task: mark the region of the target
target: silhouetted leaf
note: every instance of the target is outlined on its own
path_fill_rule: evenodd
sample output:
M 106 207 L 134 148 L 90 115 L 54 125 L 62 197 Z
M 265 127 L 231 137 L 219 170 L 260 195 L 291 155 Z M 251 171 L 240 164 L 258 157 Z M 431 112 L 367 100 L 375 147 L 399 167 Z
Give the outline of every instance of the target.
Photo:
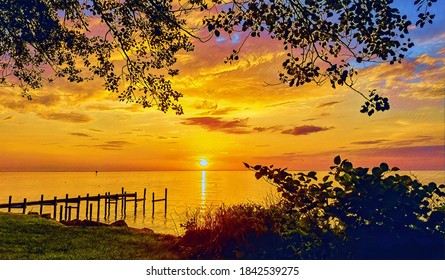
M 389 169 L 389 168 L 388 164 L 384 163 L 381 163 L 380 166 L 380 170 L 381 168 L 382 173 L 388 171 Z
M 306 175 L 311 178 L 316 179 L 316 176 L 317 172 L 313 171 L 311 171 Z
M 347 161 L 346 161 L 343 163 L 343 167 L 346 172 L 349 172 L 353 167 L 352 163 L 351 163 Z
M 381 175 L 381 169 L 377 167 L 374 167 L 372 170 L 372 174 L 377 177 Z
M 334 159 L 334 164 L 339 165 L 341 163 L 341 159 L 340 156 L 336 156 Z

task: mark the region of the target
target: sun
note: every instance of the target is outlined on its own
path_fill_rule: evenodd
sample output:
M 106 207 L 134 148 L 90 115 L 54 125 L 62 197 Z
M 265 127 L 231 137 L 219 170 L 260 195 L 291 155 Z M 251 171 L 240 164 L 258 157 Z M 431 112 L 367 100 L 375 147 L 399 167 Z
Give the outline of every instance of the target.
M 201 167 L 205 167 L 208 166 L 208 161 L 205 159 L 200 159 L 199 164 Z

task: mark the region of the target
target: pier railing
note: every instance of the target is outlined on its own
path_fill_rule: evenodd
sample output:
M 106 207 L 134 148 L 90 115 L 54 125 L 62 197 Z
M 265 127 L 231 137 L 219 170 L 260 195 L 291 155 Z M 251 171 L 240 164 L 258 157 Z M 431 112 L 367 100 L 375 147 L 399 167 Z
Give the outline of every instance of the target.
M 85 196 L 70 197 L 67 193 L 64 198 L 59 198 L 55 196 L 51 199 L 45 199 L 43 193 L 38 201 L 29 201 L 25 198 L 19 202 L 13 202 L 12 196 L 9 196 L 8 203 L 0 204 L 0 209 L 7 209 L 8 213 L 13 209 L 22 209 L 22 213 L 25 214 L 27 209 L 31 206 L 39 206 L 39 212 L 34 213 L 54 219 L 59 217 L 59 221 L 66 221 L 71 220 L 72 212 L 75 211 L 75 219 L 80 219 L 82 204 L 85 208 L 85 218 L 88 220 L 93 220 L 93 210 L 95 207 L 96 217 L 99 222 L 101 212 L 103 212 L 106 220 L 110 215 L 112 210 L 117 218 L 119 203 L 122 217 L 126 216 L 128 202 L 133 202 L 135 217 L 138 209 L 138 202 L 142 202 L 142 211 L 145 216 L 146 209 L 147 191 L 144 187 L 143 197 L 139 198 L 137 192 L 131 193 L 127 193 L 123 187 L 121 193 L 113 194 L 107 191 L 104 195 L 99 194 L 95 196 L 91 196 L 88 194 Z M 164 217 L 167 213 L 167 189 L 165 187 L 164 198 L 159 199 L 155 199 L 155 192 L 152 193 L 152 217 L 154 217 L 155 211 L 155 203 L 160 202 L 164 202 Z M 53 206 L 52 213 L 43 213 L 43 206 Z M 110 206 L 113 205 L 114 209 Z

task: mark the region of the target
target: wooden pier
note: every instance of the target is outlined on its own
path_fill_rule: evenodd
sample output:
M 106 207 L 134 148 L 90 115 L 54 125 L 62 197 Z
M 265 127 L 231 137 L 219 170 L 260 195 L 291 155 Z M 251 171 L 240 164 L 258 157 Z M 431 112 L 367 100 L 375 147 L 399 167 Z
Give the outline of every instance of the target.
M 13 202 L 12 196 L 9 196 L 8 203 L 0 204 L 0 209 L 7 209 L 8 213 L 13 209 L 21 209 L 23 214 L 25 214 L 28 207 L 33 206 L 39 206 L 39 210 L 36 214 L 49 216 L 53 219 L 57 219 L 57 213 L 59 213 L 59 221 L 70 221 L 75 210 L 75 219 L 80 219 L 82 204 L 85 208 L 85 218 L 88 220 L 93 220 L 93 209 L 95 208 L 97 222 L 100 220 L 100 214 L 103 213 L 106 221 L 110 216 L 111 210 L 111 205 L 114 205 L 114 213 L 115 219 L 117 219 L 119 204 L 121 205 L 121 215 L 125 220 L 128 202 L 133 202 L 134 206 L 134 216 L 136 216 L 138 207 L 138 202 L 142 202 L 142 212 L 145 217 L 146 210 L 147 190 L 145 189 L 141 198 L 139 197 L 137 192 L 133 193 L 127 193 L 123 187 L 121 193 L 115 194 L 108 192 L 102 195 L 91 196 L 88 194 L 85 196 L 70 197 L 67 193 L 64 198 L 58 198 L 55 196 L 51 199 L 45 199 L 43 193 L 38 201 L 29 201 L 25 198 L 19 202 Z M 155 199 L 155 192 L 152 193 L 152 217 L 154 217 L 155 202 L 164 202 L 164 216 L 166 216 L 167 210 L 167 188 L 165 188 L 165 194 L 163 199 Z M 52 213 L 43 213 L 44 206 L 52 206 Z

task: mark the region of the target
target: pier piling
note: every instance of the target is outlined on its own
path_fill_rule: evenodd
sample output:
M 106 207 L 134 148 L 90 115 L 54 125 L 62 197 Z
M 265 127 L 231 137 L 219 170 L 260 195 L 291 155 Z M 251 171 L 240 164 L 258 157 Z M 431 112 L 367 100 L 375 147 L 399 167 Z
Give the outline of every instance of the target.
M 165 203 L 164 208 L 164 217 L 166 217 L 167 211 L 167 188 L 165 188 L 164 201 L 164 205 Z
M 54 204 L 53 217 L 55 221 L 57 217 L 57 196 L 55 196 L 54 199 L 53 206 Z
M 12 196 L 9 196 L 8 208 L 8 212 L 11 212 L 11 206 L 12 200 Z
M 146 188 L 144 188 L 143 199 L 143 214 L 145 217 L 146 203 Z
M 155 194 L 156 193 L 152 192 L 152 217 L 154 217 L 155 209 Z
M 76 219 L 79 220 L 80 216 L 80 209 L 81 197 L 79 194 L 77 204 L 77 208 Z
M 53 199 L 45 199 L 44 194 L 41 194 L 39 200 L 29 201 L 25 198 L 20 202 L 12 202 L 12 196 L 9 196 L 8 203 L 0 204 L 0 210 L 4 209 L 10 212 L 14 209 L 21 209 L 22 214 L 25 214 L 28 206 L 38 206 L 37 212 L 41 215 L 49 215 L 43 213 L 44 207 L 47 206 L 52 206 L 52 218 L 57 220 L 57 218 L 61 221 L 68 221 L 72 218 L 79 220 L 82 211 L 82 201 L 86 201 L 85 206 L 85 215 L 86 219 L 93 220 L 93 205 L 96 201 L 97 205 L 96 211 L 97 217 L 97 221 L 100 221 L 102 215 L 103 219 L 106 220 L 110 219 L 111 211 L 111 204 L 114 203 L 115 220 L 117 219 L 118 213 L 119 201 L 121 201 L 121 210 L 122 218 L 126 218 L 127 202 L 134 202 L 134 216 L 136 217 L 138 210 L 138 203 L 142 202 L 143 211 L 144 217 L 146 209 L 147 189 L 144 187 L 143 197 L 136 192 L 132 193 L 127 193 L 122 187 L 122 193 L 111 194 L 110 192 L 106 192 L 105 194 L 94 196 L 87 194 L 83 197 L 79 195 L 76 197 L 74 196 L 70 198 L 68 194 L 61 198 L 54 196 Z M 165 188 L 164 198 L 159 199 L 155 199 L 155 192 L 152 193 L 152 216 L 154 216 L 156 202 L 164 201 L 164 211 L 167 212 L 167 188 Z M 76 214 L 72 213 L 75 208 L 76 210 Z M 101 206 L 102 200 L 105 202 Z M 103 211 L 100 207 L 103 205 Z
M 27 200 L 28 199 L 24 198 L 23 207 L 23 212 L 21 213 L 25 214 L 27 205 Z
M 101 220 L 100 219 L 100 194 L 98 194 L 97 205 L 97 221 Z
M 65 205 L 65 221 L 67 221 L 68 211 L 68 198 L 69 198 L 68 194 L 66 194 Z
M 41 201 L 39 212 L 40 215 L 42 215 L 43 211 L 43 206 L 44 196 L 42 193 L 41 198 L 40 202 Z
M 137 209 L 137 192 L 135 192 L 134 203 L 134 214 L 136 217 Z
M 87 193 L 86 198 L 86 218 L 88 221 L 89 209 L 89 193 Z
M 91 203 L 90 203 L 89 212 L 89 220 L 92 220 L 93 204 Z

